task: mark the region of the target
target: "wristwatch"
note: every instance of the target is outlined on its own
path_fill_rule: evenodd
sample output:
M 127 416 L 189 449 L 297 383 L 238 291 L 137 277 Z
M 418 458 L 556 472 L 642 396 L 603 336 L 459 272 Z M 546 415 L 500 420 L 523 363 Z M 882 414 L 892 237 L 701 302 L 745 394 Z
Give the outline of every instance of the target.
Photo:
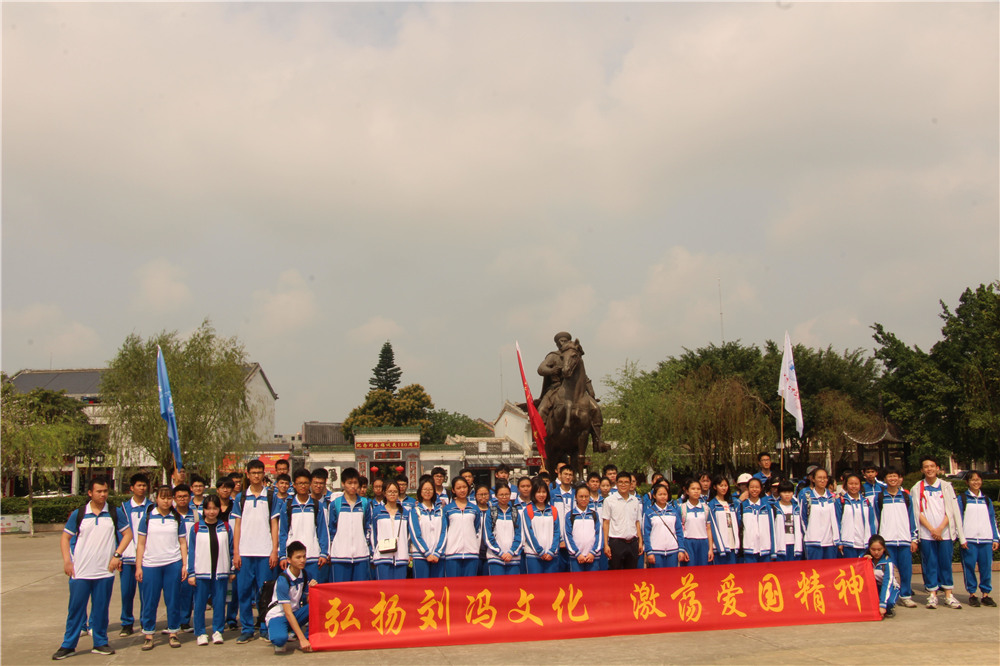
M 123 558 L 123 555 L 121 553 L 117 552 L 115 552 L 113 556 L 114 558 L 121 559 Z

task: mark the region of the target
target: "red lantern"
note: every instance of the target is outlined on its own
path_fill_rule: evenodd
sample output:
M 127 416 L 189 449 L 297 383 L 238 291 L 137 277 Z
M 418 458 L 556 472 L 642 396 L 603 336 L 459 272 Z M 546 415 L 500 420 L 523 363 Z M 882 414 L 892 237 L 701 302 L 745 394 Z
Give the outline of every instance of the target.
M 395 468 L 396 472 L 400 473 L 404 472 L 404 467 L 402 466 L 398 466 Z
M 371 472 L 378 472 L 379 470 L 380 469 L 376 466 L 371 466 L 370 469 Z

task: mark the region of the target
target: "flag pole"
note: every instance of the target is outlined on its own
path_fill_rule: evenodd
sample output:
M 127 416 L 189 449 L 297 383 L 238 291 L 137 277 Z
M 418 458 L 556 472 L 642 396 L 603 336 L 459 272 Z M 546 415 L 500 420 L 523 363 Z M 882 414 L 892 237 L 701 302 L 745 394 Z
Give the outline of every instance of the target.
M 785 468 L 784 461 L 785 463 L 785 445 L 783 433 L 784 413 L 784 397 L 781 395 L 781 406 L 779 411 L 780 417 L 780 432 L 781 452 L 780 465 L 781 463 L 781 471 L 784 472 Z

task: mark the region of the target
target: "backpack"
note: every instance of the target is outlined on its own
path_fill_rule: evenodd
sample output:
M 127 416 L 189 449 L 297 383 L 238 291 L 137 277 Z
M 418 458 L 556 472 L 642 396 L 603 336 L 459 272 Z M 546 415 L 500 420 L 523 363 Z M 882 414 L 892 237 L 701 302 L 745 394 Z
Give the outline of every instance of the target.
M 580 515 L 572 511 L 569 516 L 570 529 L 572 529 L 573 525 L 575 521 Z M 595 526 L 595 533 L 598 529 L 598 517 L 596 512 L 590 512 L 593 521 Z
M 183 519 L 177 511 L 172 505 L 169 512 L 178 523 L 180 526 L 183 522 Z M 156 508 L 156 502 L 149 504 L 145 512 L 147 523 L 149 517 Z
M 269 517 L 273 510 L 274 504 L 276 500 L 275 490 L 268 488 L 264 490 L 267 500 Z M 246 491 L 240 493 L 239 500 L 239 504 L 241 515 L 243 514 L 247 493 Z
M 286 507 L 288 531 L 290 532 L 292 524 L 293 507 L 292 500 L 294 496 L 290 496 L 286 501 Z M 314 514 L 315 527 L 317 538 L 319 534 L 320 512 L 318 502 L 312 497 L 315 509 Z M 299 505 L 303 507 L 308 505 Z
M 875 502 L 875 506 L 879 520 L 881 522 L 884 503 L 884 498 L 888 493 L 884 492 L 877 495 Z M 907 512 L 912 514 L 912 508 L 910 494 L 906 491 L 901 489 L 900 492 L 903 496 Z
M 489 511 L 490 517 L 490 524 L 491 530 L 495 531 L 495 528 L 499 513 L 499 509 L 495 506 L 491 506 Z M 519 528 L 520 524 L 519 516 L 519 512 L 512 507 L 509 507 L 511 511 L 515 530 Z
M 264 582 L 261 586 L 256 605 L 258 612 L 255 622 L 255 628 L 259 630 L 262 625 L 266 625 L 265 618 L 268 612 L 279 604 L 274 599 L 274 594 L 277 578 Z M 300 572 L 304 579 L 304 583 L 301 604 L 303 607 L 308 603 L 309 579 L 304 569 Z M 287 569 L 279 574 L 279 576 L 288 576 Z
M 116 543 L 118 543 L 119 536 L 119 524 L 118 507 L 116 507 L 109 502 L 106 502 L 106 507 L 111 517 L 114 527 Z M 75 525 L 76 533 L 79 534 L 80 529 L 85 512 L 90 503 L 89 501 L 76 510 L 76 518 Z

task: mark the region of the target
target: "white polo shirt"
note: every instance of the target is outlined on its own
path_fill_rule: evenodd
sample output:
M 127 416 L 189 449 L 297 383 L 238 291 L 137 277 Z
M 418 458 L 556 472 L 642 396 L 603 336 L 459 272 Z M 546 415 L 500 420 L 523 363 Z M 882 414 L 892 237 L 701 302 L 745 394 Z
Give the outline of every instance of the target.
M 252 489 L 248 487 L 242 511 L 240 507 L 241 497 L 234 499 L 231 517 L 235 520 L 240 518 L 240 542 L 238 546 L 240 557 L 268 557 L 272 551 L 271 526 L 270 519 L 279 518 L 282 505 L 280 501 L 274 501 L 273 511 L 268 511 L 267 488 L 261 490 L 260 494 L 253 494 Z
M 78 532 L 76 527 L 79 509 L 72 512 L 63 530 L 71 536 L 71 560 L 74 566 L 74 579 L 87 580 L 110 578 L 115 574 L 107 569 L 117 546 L 113 520 L 109 512 L 109 508 L 106 503 L 99 514 L 93 511 L 92 504 L 87 502 Z M 122 524 L 119 531 L 123 532 L 128 529 L 128 525 Z
M 641 520 L 642 512 L 642 504 L 635 495 L 631 495 L 627 498 L 623 498 L 620 493 L 616 492 L 605 499 L 602 508 L 602 519 L 609 520 L 608 538 L 634 539 L 638 537 L 636 523 Z
M 140 522 L 138 534 L 146 537 L 142 566 L 155 567 L 164 566 L 181 560 L 180 539 L 186 538 L 185 526 L 182 520 L 178 521 L 173 510 L 164 516 L 155 507 L 151 512 L 145 515 Z

